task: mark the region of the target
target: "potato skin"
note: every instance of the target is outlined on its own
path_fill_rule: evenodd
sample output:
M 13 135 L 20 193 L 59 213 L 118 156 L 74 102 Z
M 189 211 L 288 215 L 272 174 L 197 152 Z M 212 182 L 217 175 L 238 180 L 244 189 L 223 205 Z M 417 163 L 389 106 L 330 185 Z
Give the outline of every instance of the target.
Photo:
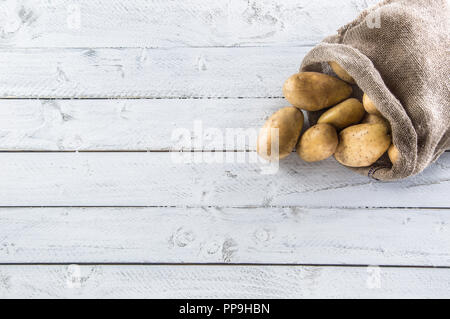
M 333 70 L 336 75 L 341 79 L 348 83 L 352 84 L 356 84 L 356 82 L 353 78 L 353 77 L 349 75 L 347 71 L 342 68 L 337 62 L 331 61 L 329 64 Z
M 284 95 L 289 102 L 294 106 L 301 109 L 309 111 L 317 111 L 334 105 L 346 99 L 351 95 L 353 90 L 352 87 L 345 82 L 334 77 L 324 74 L 313 72 L 303 72 L 291 76 L 285 83 L 283 89 Z
M 356 99 L 351 98 L 335 106 L 327 111 L 319 118 L 318 123 L 325 123 L 329 124 L 333 126 L 339 130 L 343 129 L 351 125 L 357 124 L 361 121 L 364 116 L 365 112 L 364 108 L 361 102 Z
M 388 155 L 390 159 L 390 160 L 394 165 L 399 161 L 400 157 L 400 153 L 397 147 L 393 144 L 392 144 L 389 149 L 388 151 Z
M 360 124 L 343 129 L 340 134 L 340 142 L 336 151 L 335 156 L 336 160 L 345 166 L 354 167 L 366 167 L 375 163 L 388 149 L 391 144 L 391 138 L 385 125 L 379 124 Z
M 302 130 L 304 122 L 304 116 L 301 111 L 294 107 L 286 107 L 279 110 L 270 117 L 260 131 L 257 144 L 257 152 L 261 157 L 271 161 L 276 161 L 287 157 L 293 150 L 298 140 Z M 271 139 L 272 135 L 271 130 L 273 128 L 278 128 L 279 140 L 279 156 L 277 156 L 271 152 Z
M 373 101 L 364 93 L 363 98 L 363 104 L 365 109 L 367 113 L 375 115 L 382 116 L 382 115 L 378 110 L 375 105 Z
M 297 153 L 304 161 L 309 162 L 316 162 L 324 160 L 328 158 L 334 154 L 338 145 L 338 136 L 335 128 L 328 124 L 317 124 L 306 131 L 301 138 L 297 146 Z
M 391 127 L 389 122 L 383 117 L 378 115 L 366 113 L 366 114 L 362 122 L 362 124 L 382 124 L 386 126 L 388 128 L 389 132 L 391 131 Z

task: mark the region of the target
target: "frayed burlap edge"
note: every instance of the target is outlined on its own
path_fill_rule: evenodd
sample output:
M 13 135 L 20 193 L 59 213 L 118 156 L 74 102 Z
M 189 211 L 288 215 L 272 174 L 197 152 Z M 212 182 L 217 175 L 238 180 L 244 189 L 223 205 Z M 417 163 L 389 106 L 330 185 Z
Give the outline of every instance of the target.
M 375 104 L 379 106 L 379 110 L 382 114 L 391 124 L 393 133 L 393 141 L 403 155 L 398 163 L 391 168 L 389 161 L 383 158 L 378 161 L 373 166 L 365 168 L 352 168 L 359 173 L 380 180 L 388 181 L 411 176 L 414 172 L 415 163 L 417 160 L 417 135 L 412 123 L 401 104 L 385 85 L 379 73 L 369 59 L 357 50 L 347 45 L 332 43 L 323 43 L 315 47 L 303 60 L 301 72 L 310 71 L 330 73 L 325 65 L 329 61 L 335 61 L 341 65 L 356 81 L 360 89 L 371 97 Z M 401 135 L 395 133 L 401 130 L 408 133 Z M 409 146 L 414 144 L 414 148 Z
M 385 84 L 380 74 L 368 57 L 358 50 L 350 46 L 343 44 L 347 32 L 357 27 L 362 23 L 367 23 L 366 18 L 373 12 L 385 6 L 395 5 L 397 0 L 385 0 L 361 13 L 357 19 L 341 28 L 336 35 L 326 38 L 323 42 L 308 53 L 303 62 L 300 71 L 310 71 L 321 72 L 334 75 L 328 64 L 329 61 L 336 61 L 355 79 L 358 85 L 355 89 L 360 95 L 355 94 L 355 97 L 361 97 L 361 91 L 367 93 L 378 107 L 383 116 L 390 122 L 392 128 L 393 142 L 401 153 L 400 161 L 393 166 L 390 162 L 386 154 L 372 166 L 364 168 L 351 168 L 356 172 L 370 177 L 377 180 L 386 181 L 397 180 L 409 177 L 421 172 L 423 168 L 418 165 L 418 136 L 413 124 L 399 100 L 393 95 Z M 450 132 L 448 129 L 441 138 L 439 143 L 434 150 L 431 163 L 436 161 L 446 150 L 450 149 Z M 314 125 L 321 112 L 309 112 L 310 125 Z

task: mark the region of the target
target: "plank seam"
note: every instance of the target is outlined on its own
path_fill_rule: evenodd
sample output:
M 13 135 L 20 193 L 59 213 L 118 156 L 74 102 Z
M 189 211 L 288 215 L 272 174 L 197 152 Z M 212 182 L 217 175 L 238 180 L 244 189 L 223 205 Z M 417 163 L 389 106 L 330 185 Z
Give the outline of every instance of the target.
M 171 50 L 190 49 L 228 49 L 269 48 L 313 48 L 321 42 L 316 43 L 308 43 L 298 44 L 294 45 L 285 43 L 275 43 L 263 45 L 222 45 L 200 46 L 191 45 L 183 46 L 165 46 L 167 47 L 159 46 L 74 46 L 58 46 L 50 47 L 28 46 L 22 46 L 6 47 L 0 48 L 0 52 L 2 51 L 25 50 L 53 50 L 51 51 L 60 50 L 87 50 L 91 49 L 108 50 L 128 50 L 126 49 L 134 50 L 139 49 L 156 50 L 167 51 Z
M 369 267 L 390 268 L 424 269 L 450 269 L 450 266 L 440 266 L 418 265 L 386 265 L 364 264 L 308 264 L 286 263 L 135 263 L 131 262 L 119 263 L 107 263 L 65 262 L 63 263 L 0 263 L 0 267 L 11 266 L 27 266 L 31 267 L 38 266 L 68 266 L 72 265 L 87 266 L 140 266 L 144 267 L 163 266 L 193 267 L 198 266 L 223 267 L 279 267 L 316 267 L 339 268 L 365 268 Z
M 60 150 L 62 151 L 54 150 L 0 150 L 0 154 L 15 153 L 21 154 L 34 153 L 43 153 L 41 154 L 50 153 L 103 153 L 257 153 L 253 150 L 156 150 L 150 149 L 148 150 Z M 450 153 L 450 150 L 446 150 L 445 153 Z
M 259 96 L 255 97 L 247 96 L 232 96 L 228 97 L 222 96 L 167 96 L 145 97 L 119 97 L 75 97 L 71 98 L 65 97 L 1 97 L 0 100 L 20 100 L 28 100 L 51 101 L 59 100 L 63 101 L 82 100 L 86 101 L 93 100 L 157 100 L 223 100 L 232 99 L 236 100 L 257 99 L 286 99 L 282 96 Z
M 256 205 L 240 206 L 175 206 L 168 205 L 156 206 L 158 205 L 152 206 L 138 205 L 132 206 L 128 205 L 122 206 L 118 205 L 110 206 L 100 206 L 96 205 L 92 206 L 71 206 L 73 205 L 65 206 L 0 206 L 0 209 L 43 209 L 47 208 L 52 209 L 61 209 L 65 208 L 84 209 L 107 208 L 128 208 L 132 209 L 134 208 L 138 209 L 149 208 L 165 208 L 188 209 L 204 208 L 219 209 L 257 209 L 261 208 L 272 209 L 312 209 L 316 210 L 323 209 L 336 209 L 357 210 L 361 209 L 378 210 L 384 210 L 388 209 L 401 211 L 406 210 L 450 210 L 450 207 L 418 207 L 374 206 L 294 206 L 296 205 L 288 206 L 260 206 Z

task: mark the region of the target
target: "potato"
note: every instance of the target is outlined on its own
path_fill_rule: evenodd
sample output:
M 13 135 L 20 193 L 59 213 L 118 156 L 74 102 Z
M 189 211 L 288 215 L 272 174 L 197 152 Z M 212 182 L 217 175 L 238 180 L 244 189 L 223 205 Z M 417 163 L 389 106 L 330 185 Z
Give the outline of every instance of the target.
M 324 74 L 313 72 L 303 72 L 291 76 L 285 83 L 283 89 L 284 95 L 289 102 L 294 106 L 309 111 L 317 111 L 334 105 L 348 98 L 352 93 L 352 87 L 343 81 L 334 77 Z
M 329 62 L 329 64 L 333 70 L 336 75 L 341 79 L 351 84 L 356 84 L 356 83 L 352 76 L 349 75 L 347 71 L 342 68 L 339 64 L 333 61 L 334 62 Z
M 381 116 L 383 115 L 378 111 L 378 110 L 372 100 L 364 93 L 363 98 L 363 103 L 364 107 L 367 112 L 367 113 L 376 115 Z
M 388 151 L 388 155 L 392 164 L 396 164 L 400 158 L 400 154 L 398 148 L 393 144 L 392 144 Z
M 304 117 L 303 112 L 294 107 L 285 107 L 276 112 L 270 117 L 261 130 L 258 138 L 257 147 L 257 151 L 260 156 L 270 161 L 274 161 L 282 159 L 288 156 L 293 150 L 298 140 L 302 130 L 304 122 Z M 278 129 L 278 140 L 276 140 L 275 132 L 270 129 Z M 272 153 L 272 147 L 275 147 L 274 151 L 280 154 Z M 279 150 L 277 150 L 277 143 L 279 146 Z M 273 146 L 271 142 L 275 143 Z
M 301 138 L 297 146 L 297 152 L 300 157 L 307 162 L 315 162 L 327 159 L 334 154 L 338 145 L 338 136 L 335 128 L 328 124 L 317 124 L 306 131 Z
M 364 108 L 361 102 L 356 99 L 352 98 L 339 104 L 325 112 L 319 119 L 318 122 L 320 124 L 325 123 L 329 124 L 333 126 L 339 130 L 343 129 L 351 125 L 356 124 L 360 122 L 364 116 L 365 112 Z
M 340 134 L 340 142 L 336 151 L 335 156 L 336 160 L 345 166 L 354 167 L 366 167 L 375 163 L 388 149 L 391 144 L 391 138 L 385 125 L 379 124 L 360 124 L 343 129 Z
M 362 122 L 362 124 L 381 124 L 385 125 L 388 129 L 390 131 L 391 131 L 391 127 L 389 122 L 383 117 L 378 115 L 372 114 L 367 113 L 364 118 Z

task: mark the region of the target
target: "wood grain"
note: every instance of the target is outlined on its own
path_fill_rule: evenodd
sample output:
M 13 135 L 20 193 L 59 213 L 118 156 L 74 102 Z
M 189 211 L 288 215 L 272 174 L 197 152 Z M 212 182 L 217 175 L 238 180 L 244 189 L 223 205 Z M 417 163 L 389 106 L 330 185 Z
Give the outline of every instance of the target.
M 116 0 L 55 0 L 49 1 L 5 0 L 0 7 L 0 45 L 14 47 L 157 47 L 194 46 L 300 45 L 317 43 L 327 36 L 335 33 L 338 28 L 356 18 L 360 11 L 377 2 L 376 0 L 342 0 L 338 2 L 333 0 L 312 1 L 304 0 L 286 0 L 282 1 L 264 0 L 253 1 L 241 0 L 225 0 L 219 1 L 193 0 L 160 1 L 130 0 L 126 1 Z
M 450 298 L 450 269 L 338 267 L 264 267 L 186 266 L 73 266 L 0 266 L 0 298 L 166 298 L 252 298 L 257 299 L 268 298 Z
M 422 175 L 396 183 L 380 183 L 354 174 L 331 159 L 319 164 L 306 164 L 293 155 L 285 161 L 275 175 L 264 175 L 265 164 L 254 163 L 254 139 L 235 146 L 209 139 L 213 133 L 209 131 L 197 147 L 198 135 L 185 140 L 171 138 L 176 128 L 192 133 L 195 121 L 201 121 L 205 128 L 258 128 L 272 111 L 284 105 L 281 88 L 286 78 L 297 71 L 303 57 L 314 45 L 378 0 L 207 1 L 203 0 L 148 1 L 144 0 L 49 1 L 7 0 L 0 2 L 0 151 L 0 218 L 0 298 L 303 298 L 420 298 L 450 297 L 449 211 L 450 153 L 446 153 Z M 126 153 L 81 153 L 77 151 L 139 151 Z M 130 265 L 134 263 L 176 263 L 180 265 Z M 208 151 L 191 153 L 166 152 L 188 149 Z M 396 267 L 359 267 L 347 265 L 387 265 Z M 302 264 L 306 266 L 269 266 L 263 264 Z M 27 153 L 22 151 L 57 151 L 53 153 Z M 83 266 L 61 265 L 70 263 L 90 263 Z M 222 162 L 232 154 L 234 162 Z M 245 262 L 254 266 L 236 266 Z M 216 263 L 221 266 L 197 264 Z
M 303 57 L 311 48 L 307 47 L 287 48 L 186 48 L 164 49 L 6 49 L 0 50 L 0 98 L 188 98 L 231 97 L 281 97 L 283 83 L 287 78 L 298 70 Z
M 256 151 L 256 136 L 268 117 L 277 110 L 290 104 L 283 99 L 257 99 L 187 99 L 97 100 L 21 100 L 9 99 L 0 101 L 0 150 L 5 151 L 176 151 L 185 150 Z M 185 129 L 189 139 L 176 139 L 178 129 Z M 228 143 L 227 133 L 231 133 L 236 143 Z M 222 132 L 219 136 L 212 134 L 213 130 Z
M 152 153 L 90 153 L 3 153 L 0 157 L 0 206 L 228 206 L 275 206 L 296 205 L 313 207 L 450 207 L 448 192 L 450 181 L 450 153 L 446 153 L 433 165 L 419 176 L 395 183 L 383 183 L 355 174 L 332 159 L 319 163 L 307 164 L 294 154 L 280 164 L 278 172 L 271 176 L 266 164 L 250 162 L 257 159 L 255 153 L 230 153 L 214 152 L 181 153 L 177 152 L 163 153 Z
M 309 264 L 385 265 L 450 266 L 450 211 L 442 209 L 334 209 L 286 208 L 182 208 L 167 207 L 159 208 L 0 208 L 0 263 L 184 263 Z
M 0 104 L 0 150 L 43 150 L 62 151 L 79 150 L 84 151 L 125 150 L 131 151 L 142 150 L 256 150 L 256 138 L 247 138 L 236 144 L 226 143 L 225 138 L 209 138 L 207 133 L 212 129 L 219 129 L 224 137 L 229 129 L 253 130 L 255 136 L 268 117 L 278 109 L 289 104 L 283 99 L 190 99 L 178 100 L 174 99 L 164 100 L 159 99 L 147 100 L 3 100 Z M 181 139 L 175 145 L 172 135 L 177 129 L 186 129 L 192 139 Z M 200 134 L 196 133 L 197 123 L 201 125 Z
M 211 49 L 181 49 L 163 50 L 141 49 L 102 49 L 4 50 L 0 56 L 0 97 L 43 98 L 112 98 L 116 97 L 129 98 L 160 98 L 251 97 L 281 97 L 281 88 L 286 78 L 297 70 L 302 58 L 309 48 L 250 48 L 228 49 L 215 48 Z

